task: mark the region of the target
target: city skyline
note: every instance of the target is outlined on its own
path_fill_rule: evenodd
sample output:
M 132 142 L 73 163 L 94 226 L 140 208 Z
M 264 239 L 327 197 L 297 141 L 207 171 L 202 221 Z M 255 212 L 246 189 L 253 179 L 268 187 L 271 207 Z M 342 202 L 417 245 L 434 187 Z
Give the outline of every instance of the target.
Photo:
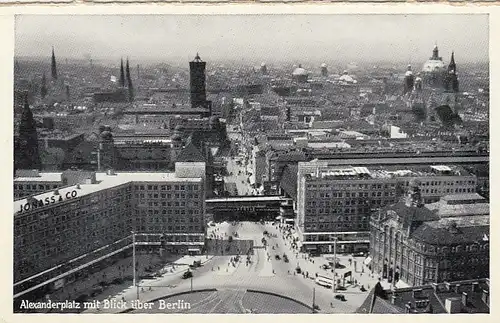
M 198 51 L 203 60 L 218 61 L 245 61 L 249 63 L 266 62 L 270 64 L 278 62 L 316 63 L 320 62 L 333 63 L 355 62 L 359 63 L 389 61 L 422 64 L 430 55 L 434 44 L 438 44 L 443 61 L 448 61 L 452 51 L 464 63 L 488 61 L 488 15 L 389 15 L 311 15 L 283 16 L 257 15 L 205 16 L 194 15 L 116 16 L 73 16 L 22 16 L 16 16 L 16 57 L 44 57 L 55 46 L 57 58 L 76 59 L 113 60 L 117 57 L 129 56 L 138 61 L 168 61 L 175 64 L 191 60 Z M 42 35 L 38 34 L 40 29 L 46 32 Z M 61 31 L 60 25 L 68 26 Z

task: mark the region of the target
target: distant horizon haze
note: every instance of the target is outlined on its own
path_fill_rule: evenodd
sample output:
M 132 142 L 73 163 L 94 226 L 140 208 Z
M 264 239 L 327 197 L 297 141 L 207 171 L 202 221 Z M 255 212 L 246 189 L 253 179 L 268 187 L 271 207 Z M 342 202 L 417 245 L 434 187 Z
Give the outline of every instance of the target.
M 66 59 L 116 61 L 128 57 L 136 63 L 163 62 L 183 66 L 198 53 L 204 61 L 217 63 L 230 62 L 244 62 L 248 65 L 265 62 L 269 65 L 280 63 L 315 65 L 323 63 L 345 64 L 351 62 L 362 64 L 384 62 L 404 63 L 419 66 L 432 55 L 434 44 L 438 45 L 441 57 L 445 63 L 449 62 L 453 50 L 457 64 L 489 62 L 489 38 L 488 15 L 471 14 L 465 15 L 438 14 L 434 15 L 187 15 L 106 15 L 82 15 L 66 16 L 22 15 L 16 16 L 15 31 L 15 57 L 50 58 L 52 45 L 59 61 Z

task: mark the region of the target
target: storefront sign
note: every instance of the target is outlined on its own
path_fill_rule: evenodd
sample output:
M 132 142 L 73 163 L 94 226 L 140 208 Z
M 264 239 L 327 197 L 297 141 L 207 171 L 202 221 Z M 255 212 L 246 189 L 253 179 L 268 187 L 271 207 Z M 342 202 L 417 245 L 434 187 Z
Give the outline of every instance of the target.
M 58 195 L 54 195 L 50 197 L 46 197 L 45 199 L 41 200 L 36 200 L 36 199 L 32 201 L 20 206 L 20 212 L 26 212 L 36 208 L 42 207 L 60 202 L 77 197 L 77 192 L 78 191 L 75 190 L 68 192 L 64 195 L 64 198 L 63 195 L 56 196 Z

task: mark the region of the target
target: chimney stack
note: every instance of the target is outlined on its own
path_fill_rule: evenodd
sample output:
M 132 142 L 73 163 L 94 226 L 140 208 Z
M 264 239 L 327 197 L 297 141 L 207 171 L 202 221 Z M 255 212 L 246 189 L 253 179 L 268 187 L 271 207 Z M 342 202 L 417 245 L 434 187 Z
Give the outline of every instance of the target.
M 465 308 L 467 306 L 468 302 L 468 294 L 465 292 L 463 292 L 462 295 L 462 304 Z

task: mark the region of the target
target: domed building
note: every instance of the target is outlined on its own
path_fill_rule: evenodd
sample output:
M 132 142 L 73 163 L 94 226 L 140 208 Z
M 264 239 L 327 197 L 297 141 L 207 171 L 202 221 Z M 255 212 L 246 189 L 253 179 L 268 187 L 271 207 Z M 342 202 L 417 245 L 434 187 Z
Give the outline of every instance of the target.
M 433 87 L 441 87 L 443 82 L 444 76 L 446 71 L 445 64 L 443 61 L 442 57 L 439 56 L 439 50 L 436 44 L 434 47 L 432 56 L 425 62 L 422 68 L 423 80 L 426 84 L 428 84 Z
M 411 65 L 408 65 L 407 70 L 405 74 L 404 83 L 404 94 L 410 93 L 413 91 L 414 87 L 414 83 L 415 79 L 413 73 Z
M 343 73 L 344 74 L 340 76 L 338 80 L 340 84 L 345 85 L 350 85 L 355 84 L 358 82 L 352 76 L 351 77 L 346 69 Z
M 262 62 L 260 68 L 260 70 L 263 75 L 267 75 L 267 66 L 265 62 Z
M 321 63 L 321 74 L 323 77 L 327 77 L 328 75 L 328 71 L 327 66 L 324 62 L 322 65 Z
M 309 74 L 299 63 L 299 66 L 292 72 L 292 76 L 293 80 L 299 83 L 306 83 L 308 79 L 309 75 Z

